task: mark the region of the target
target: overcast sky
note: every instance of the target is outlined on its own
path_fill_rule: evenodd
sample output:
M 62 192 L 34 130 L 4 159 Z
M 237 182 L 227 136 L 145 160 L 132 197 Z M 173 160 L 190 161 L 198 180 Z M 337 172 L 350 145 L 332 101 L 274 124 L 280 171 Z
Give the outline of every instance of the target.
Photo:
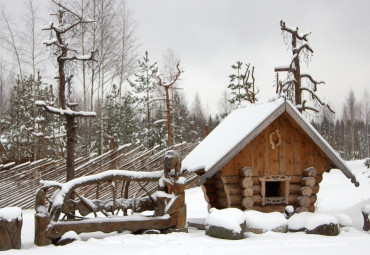
M 151 60 L 160 62 L 167 48 L 171 48 L 178 57 L 185 72 L 182 76 L 182 86 L 190 101 L 198 91 L 202 101 L 211 113 L 217 111 L 217 101 L 229 82 L 228 76 L 232 73 L 231 65 L 238 60 L 255 65 L 256 84 L 260 91 L 258 98 L 263 101 L 274 95 L 275 73 L 273 67 L 290 64 L 291 52 L 284 43 L 278 21 L 283 18 L 289 26 L 298 26 L 301 32 L 313 32 L 309 37 L 309 43 L 314 51 L 313 57 L 308 67 L 303 65 L 303 72 L 311 74 L 316 80 L 324 80 L 327 84 L 318 86 L 318 94 L 333 104 L 334 108 L 340 113 L 342 103 L 352 87 L 359 100 L 365 89 L 370 89 L 370 55 L 370 0 L 349 0 L 312 0 L 308 1 L 292 0 L 266 1 L 224 0 L 126 0 L 127 4 L 136 23 L 141 56 L 148 49 Z M 7 8 L 20 10 L 22 0 L 0 0 Z

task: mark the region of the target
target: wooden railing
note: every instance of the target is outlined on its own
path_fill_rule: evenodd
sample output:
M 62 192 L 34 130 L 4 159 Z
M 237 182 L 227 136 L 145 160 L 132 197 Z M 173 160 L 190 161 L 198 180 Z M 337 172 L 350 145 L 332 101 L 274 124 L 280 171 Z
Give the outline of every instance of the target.
M 36 194 L 35 235 L 35 244 L 41 246 L 56 243 L 67 231 L 73 231 L 77 233 L 101 231 L 106 233 L 114 231 L 121 231 L 128 230 L 134 232 L 154 229 L 162 231 L 171 229 L 184 230 L 186 222 L 185 190 L 185 178 L 181 177 L 176 180 L 170 180 L 163 175 L 163 171 L 147 172 L 116 170 L 110 170 L 98 174 L 76 178 L 63 184 L 52 181 L 43 181 Z M 127 191 L 132 183 L 137 183 L 141 188 L 130 198 Z M 151 194 L 147 188 L 149 183 L 155 183 L 161 191 Z M 91 199 L 83 195 L 86 190 L 94 190 L 95 198 Z M 151 216 L 144 216 L 138 213 L 149 210 L 155 213 Z M 104 197 L 100 197 L 103 189 L 110 191 L 104 193 Z M 165 190 L 171 190 L 170 194 Z

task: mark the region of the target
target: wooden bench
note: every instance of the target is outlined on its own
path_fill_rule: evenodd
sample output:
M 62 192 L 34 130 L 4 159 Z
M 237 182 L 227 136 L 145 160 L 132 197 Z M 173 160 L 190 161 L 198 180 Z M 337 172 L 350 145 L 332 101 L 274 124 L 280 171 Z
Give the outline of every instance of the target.
M 185 186 L 184 177 L 170 181 L 163 176 L 163 171 L 149 172 L 139 172 L 119 170 L 111 170 L 98 174 L 77 178 L 63 184 L 47 181 L 42 182 L 42 187 L 38 189 L 36 194 L 35 235 L 34 244 L 42 246 L 56 243 L 66 232 L 73 231 L 77 233 L 100 231 L 106 233 L 116 231 L 120 232 L 126 230 L 134 232 L 149 230 L 153 229 L 163 231 L 185 230 L 186 220 L 186 210 L 184 190 Z M 152 194 L 145 188 L 147 183 L 155 181 L 161 184 L 162 190 L 174 190 L 170 195 L 164 191 L 157 191 Z M 141 188 L 131 197 L 128 196 L 129 184 L 136 181 Z M 149 210 L 154 211 L 154 216 L 144 216 L 138 213 Z M 173 186 L 168 189 L 163 189 L 163 182 L 166 187 Z M 128 215 L 130 209 L 133 213 Z

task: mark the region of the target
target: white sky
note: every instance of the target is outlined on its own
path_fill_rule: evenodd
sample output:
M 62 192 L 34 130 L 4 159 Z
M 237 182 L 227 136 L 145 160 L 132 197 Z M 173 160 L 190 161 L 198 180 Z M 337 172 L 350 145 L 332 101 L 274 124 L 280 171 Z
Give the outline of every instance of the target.
M 232 73 L 231 65 L 238 60 L 249 62 L 255 66 L 256 85 L 261 89 L 258 98 L 264 100 L 273 96 L 275 79 L 274 66 L 289 65 L 291 54 L 284 42 L 280 32 L 279 20 L 283 18 L 289 26 L 298 26 L 301 32 L 312 32 L 308 40 L 315 53 L 308 68 L 304 64 L 302 72 L 310 73 L 316 80 L 323 80 L 327 83 L 318 87 L 318 94 L 332 103 L 337 112 L 341 114 L 341 106 L 348 92 L 352 88 L 359 100 L 370 83 L 368 76 L 370 69 L 370 14 L 370 1 L 366 0 L 320 0 L 303 1 L 299 0 L 259 1 L 231 0 L 125 0 L 137 25 L 137 35 L 141 46 L 140 55 L 142 56 L 145 50 L 149 50 L 149 58 L 160 63 L 167 48 L 171 48 L 180 59 L 185 72 L 182 76 L 182 86 L 190 101 L 194 96 L 195 92 L 199 92 L 202 102 L 213 113 L 217 111 L 217 102 L 223 89 L 227 87 L 229 80 L 228 76 Z M 1 4 L 11 11 L 21 11 L 22 0 L 0 0 Z M 47 0 L 39 0 L 36 2 L 47 3 Z

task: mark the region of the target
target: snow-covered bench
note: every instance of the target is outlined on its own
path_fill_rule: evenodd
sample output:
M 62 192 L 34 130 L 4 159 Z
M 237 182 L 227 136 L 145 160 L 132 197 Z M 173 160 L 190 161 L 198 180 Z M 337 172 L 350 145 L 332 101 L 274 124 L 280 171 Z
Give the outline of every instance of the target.
M 186 210 L 184 192 L 185 182 L 183 176 L 172 183 L 173 193 L 169 194 L 163 191 L 158 191 L 152 194 L 144 186 L 150 182 L 159 182 L 172 184 L 167 181 L 163 182 L 163 171 L 149 172 L 139 172 L 119 170 L 110 170 L 99 174 L 77 178 L 63 184 L 49 181 L 42 181 L 42 187 L 38 189 L 36 194 L 35 235 L 35 244 L 41 246 L 57 242 L 64 233 L 71 231 L 78 233 L 101 231 L 106 233 L 116 231 L 120 232 L 126 230 L 134 232 L 154 229 L 164 231 L 170 229 L 184 229 L 186 221 Z M 136 192 L 133 197 L 128 198 L 128 186 L 132 182 L 137 182 L 140 188 Z M 144 216 L 138 213 L 150 210 L 154 210 L 154 216 Z M 126 215 L 129 209 L 133 211 L 132 215 Z M 94 189 L 96 199 L 91 198 Z M 46 195 L 52 192 L 52 196 Z M 141 196 L 137 195 L 141 192 Z

